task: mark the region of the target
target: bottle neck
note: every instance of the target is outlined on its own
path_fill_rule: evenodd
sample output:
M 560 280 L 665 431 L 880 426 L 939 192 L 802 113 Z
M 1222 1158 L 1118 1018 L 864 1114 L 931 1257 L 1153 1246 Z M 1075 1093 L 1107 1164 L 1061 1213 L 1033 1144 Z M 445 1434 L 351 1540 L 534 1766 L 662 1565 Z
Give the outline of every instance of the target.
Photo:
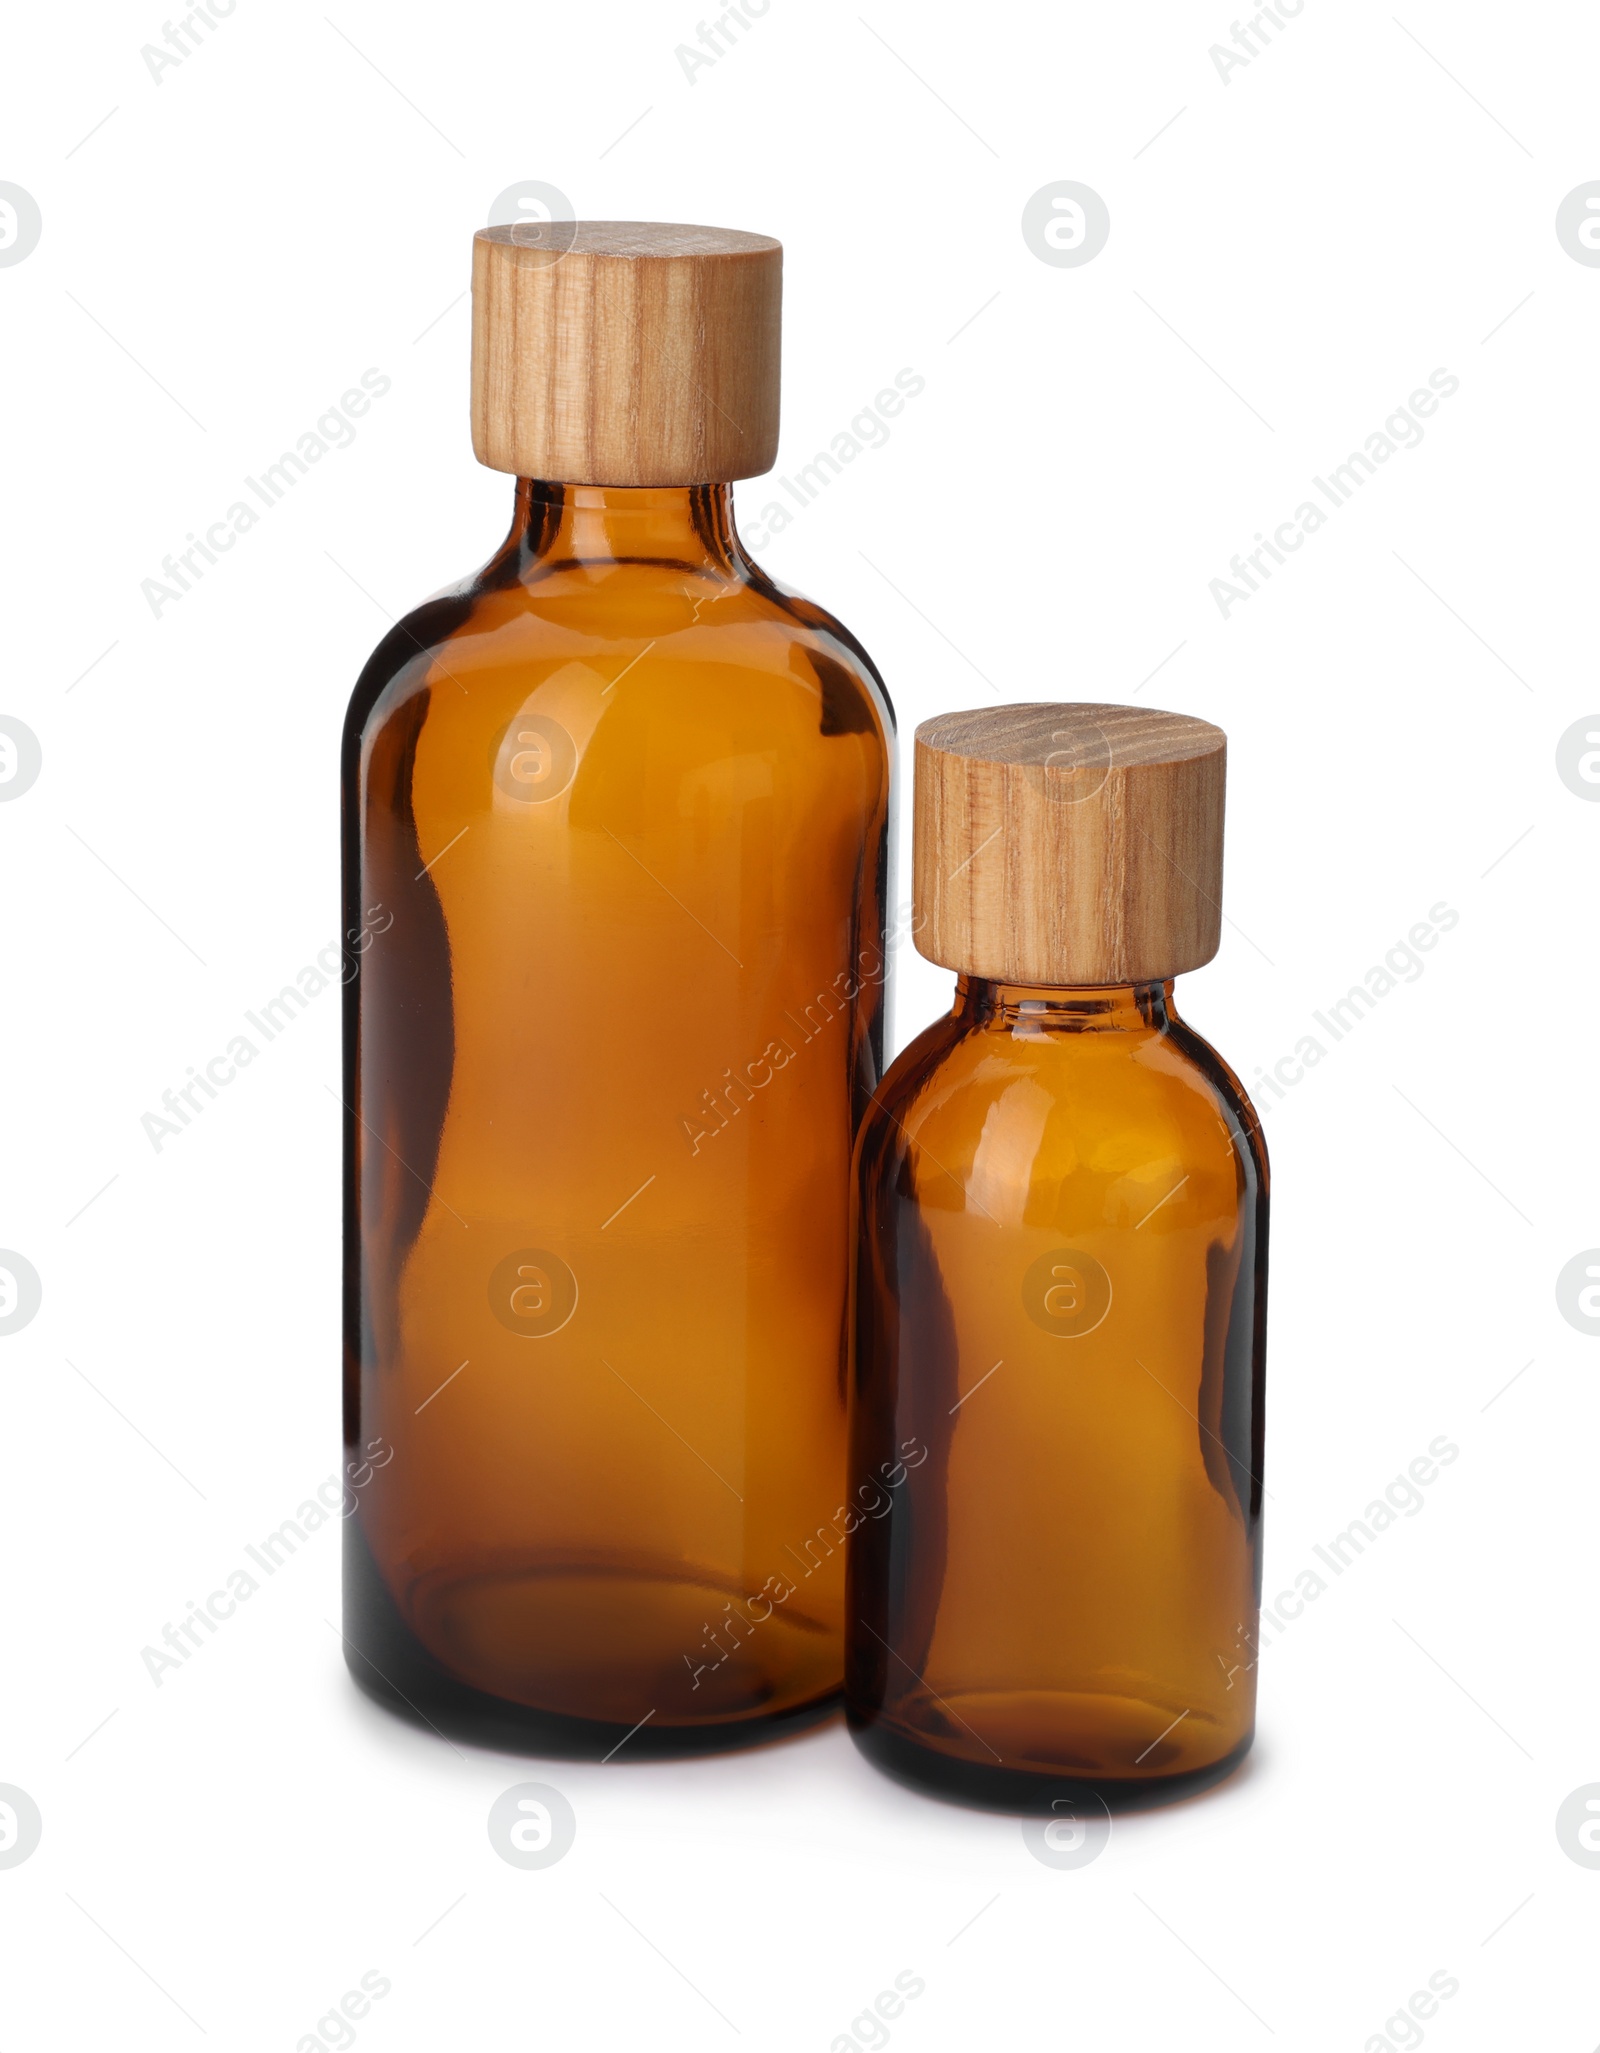
M 1172 1004 L 1173 980 L 1106 986 L 1057 986 L 1020 984 L 959 974 L 952 1016 L 967 1025 L 1024 1038 L 1057 1033 L 1133 1032 L 1161 1031 L 1177 1016 Z
M 750 566 L 734 529 L 731 483 L 714 483 L 688 487 L 632 488 L 556 483 L 519 477 L 511 529 L 502 548 L 500 560 L 514 563 L 519 575 L 558 567 L 591 569 L 600 573 L 618 565 L 648 563 L 727 577 L 747 575 Z

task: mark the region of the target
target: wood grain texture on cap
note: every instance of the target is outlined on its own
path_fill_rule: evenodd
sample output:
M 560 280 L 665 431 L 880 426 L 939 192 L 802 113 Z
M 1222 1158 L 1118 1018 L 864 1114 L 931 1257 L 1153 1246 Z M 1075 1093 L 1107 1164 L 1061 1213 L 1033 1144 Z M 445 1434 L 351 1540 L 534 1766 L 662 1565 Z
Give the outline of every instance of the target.
M 473 242 L 472 444 L 480 461 L 498 470 L 560 482 L 643 487 L 684 486 L 760 475 L 774 463 L 778 440 L 782 250 L 772 237 L 702 226 L 628 222 L 543 222 L 480 229 Z
M 917 727 L 915 741 L 914 879 L 917 947 L 931 960 L 969 975 L 1016 983 L 1101 985 L 1163 980 L 1211 960 L 1220 941 L 1226 736 L 1211 723 L 1155 709 L 1089 703 L 981 708 L 939 716 Z

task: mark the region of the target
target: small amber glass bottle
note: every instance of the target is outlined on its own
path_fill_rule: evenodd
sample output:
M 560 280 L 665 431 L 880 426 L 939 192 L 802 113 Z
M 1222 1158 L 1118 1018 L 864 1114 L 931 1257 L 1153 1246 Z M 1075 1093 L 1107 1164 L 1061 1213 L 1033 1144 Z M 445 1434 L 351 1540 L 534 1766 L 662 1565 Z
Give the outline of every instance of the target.
M 404 618 L 373 654 L 349 707 L 344 768 L 347 989 L 346 1433 L 354 1478 L 346 1548 L 346 1647 L 355 1679 L 401 1713 L 499 1744 L 595 1757 L 733 1745 L 822 1714 L 842 1688 L 844 1545 L 805 1550 L 837 1517 L 845 1476 L 849 1165 L 854 1129 L 881 1072 L 891 713 L 870 659 L 837 620 L 773 584 L 739 544 L 728 482 L 769 469 L 776 451 L 781 248 L 765 236 L 643 223 L 569 223 L 489 229 L 475 240 L 472 418 L 476 454 L 518 479 L 511 532 L 484 570 Z
M 1234 1074 L 1174 1012 L 1171 977 L 1212 957 L 1219 942 L 1225 739 L 1216 727 L 1178 715 L 1099 705 L 1029 705 L 946 715 L 917 729 L 915 835 L 917 946 L 959 975 L 955 1007 L 892 1064 L 858 1137 L 847 1710 L 857 1744 L 872 1761 L 917 1786 L 996 1807 L 1045 1810 L 1065 1799 L 1137 1804 L 1202 1786 L 1239 1762 L 1253 1737 L 1261 1498 L 1268 1169 L 1257 1118 Z

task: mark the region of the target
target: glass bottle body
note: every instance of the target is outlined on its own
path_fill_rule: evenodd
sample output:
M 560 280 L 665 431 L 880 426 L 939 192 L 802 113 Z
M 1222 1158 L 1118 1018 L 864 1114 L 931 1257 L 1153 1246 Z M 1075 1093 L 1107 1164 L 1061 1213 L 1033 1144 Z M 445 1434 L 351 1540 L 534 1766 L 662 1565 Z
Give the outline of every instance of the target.
M 851 1504 L 859 1515 L 848 1600 L 847 1710 L 861 1750 L 903 1780 L 983 1803 L 1031 1808 L 1089 1792 L 1112 1804 L 1151 1800 L 1214 1780 L 1243 1756 L 1253 1736 L 1259 1591 L 1268 1172 L 1257 1116 L 1226 1065 L 1172 1011 L 1170 984 L 1072 992 L 960 981 L 955 1007 L 895 1061 L 858 1138 Z
M 667 492 L 522 482 L 511 536 L 483 572 L 403 621 L 374 654 L 353 698 L 345 737 L 347 1134 L 346 1439 L 361 1482 L 347 1527 L 346 1632 L 353 1674 L 373 1693 L 436 1724 L 553 1751 L 604 1752 L 637 1726 L 633 1752 L 729 1743 L 817 1714 L 837 1695 L 842 1670 L 842 1556 L 802 1579 L 789 1552 L 836 1513 L 844 1482 L 848 1167 L 853 1129 L 882 1068 L 890 712 L 870 660 L 830 616 L 774 587 L 739 548 L 726 485 Z

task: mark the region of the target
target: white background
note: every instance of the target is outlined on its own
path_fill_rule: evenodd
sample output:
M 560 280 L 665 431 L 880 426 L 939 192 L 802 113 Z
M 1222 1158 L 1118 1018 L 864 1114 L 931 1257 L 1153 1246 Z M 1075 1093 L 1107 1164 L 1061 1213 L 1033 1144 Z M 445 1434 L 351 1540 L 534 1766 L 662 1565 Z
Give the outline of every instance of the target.
M 888 2030 L 895 2046 L 1291 2047 L 1592 2048 L 1600 2006 L 1585 1964 L 1600 1880 L 1557 1845 L 1557 1805 L 1596 1780 L 1593 1469 L 1600 1348 L 1558 1313 L 1556 1273 L 1600 1237 L 1595 1194 L 1593 862 L 1600 815 L 1557 778 L 1558 738 L 1594 708 L 1595 271 L 1557 244 L 1557 203 L 1600 171 L 1593 107 L 1600 20 L 1573 0 L 1521 16 L 1471 0 L 1312 0 L 1249 65 L 1218 76 L 1227 5 L 932 7 L 775 0 L 738 46 L 686 79 L 694 7 L 240 3 L 159 85 L 140 56 L 159 11 L 88 3 L 15 14 L 0 91 L 0 174 L 38 200 L 42 241 L 1 276 L 6 657 L 0 706 L 41 738 L 40 781 L 1 813 L 8 968 L 2 1243 L 38 1267 L 44 1308 L 0 1346 L 5 1675 L 0 1775 L 41 1807 L 39 1851 L 0 1875 L 4 2045 L 297 2047 L 368 1969 L 393 1985 L 354 2030 L 359 2046 L 833 2047 L 903 1969 L 927 1985 Z M 1281 1591 L 1441 1433 L 1460 1456 L 1264 1653 L 1259 1747 L 1231 1785 L 1180 1807 L 1122 1820 L 1092 1867 L 1057 1873 L 1029 1855 L 1015 1821 L 920 1801 L 871 1773 L 838 1726 L 754 1755 L 682 1765 L 541 1766 L 440 1744 L 359 1699 L 339 1659 L 335 1521 L 158 1688 L 140 1654 L 337 1467 L 338 998 L 330 991 L 159 1154 L 140 1121 L 335 935 L 338 726 L 363 658 L 393 616 L 487 557 L 507 525 L 511 482 L 474 464 L 467 433 L 469 243 L 498 192 L 537 177 L 587 213 L 771 231 L 786 244 L 784 473 L 810 460 L 904 366 L 926 391 L 762 556 L 774 574 L 840 613 L 876 656 L 906 735 L 933 711 L 1000 698 L 1135 698 L 1216 719 L 1232 741 L 1225 948 L 1177 999 L 1249 1083 L 1441 900 L 1460 922 L 1378 1008 L 1264 1112 L 1274 1166 L 1267 1591 Z M 393 380 L 359 430 L 159 619 L 140 587 L 372 366 Z M 1259 592 L 1224 618 L 1207 587 L 1442 366 L 1460 390 Z M 568 1795 L 579 1833 L 558 1867 L 520 1873 L 490 1849 L 489 1804 L 531 1774 Z M 1110 244 L 1081 269 L 1040 262 L 1019 227 L 1030 194 L 1070 177 L 1105 196 Z M 948 976 L 900 958 L 897 1046 L 948 1001 Z M 1461 1987 L 1422 2028 L 1384 2023 L 1441 1968 Z

